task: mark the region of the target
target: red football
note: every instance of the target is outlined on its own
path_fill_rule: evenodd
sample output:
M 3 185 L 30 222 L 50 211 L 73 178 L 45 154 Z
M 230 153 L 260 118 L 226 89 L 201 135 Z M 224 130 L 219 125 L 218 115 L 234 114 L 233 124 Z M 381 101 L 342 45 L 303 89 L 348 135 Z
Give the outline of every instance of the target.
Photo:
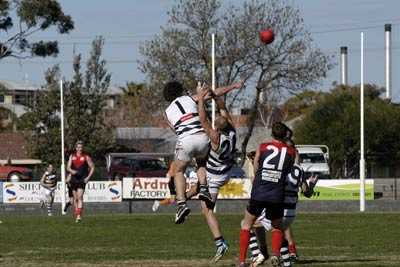
M 273 33 L 272 29 L 267 29 L 260 31 L 259 35 L 261 42 L 263 42 L 265 44 L 269 44 L 273 42 L 274 40 L 274 31 Z

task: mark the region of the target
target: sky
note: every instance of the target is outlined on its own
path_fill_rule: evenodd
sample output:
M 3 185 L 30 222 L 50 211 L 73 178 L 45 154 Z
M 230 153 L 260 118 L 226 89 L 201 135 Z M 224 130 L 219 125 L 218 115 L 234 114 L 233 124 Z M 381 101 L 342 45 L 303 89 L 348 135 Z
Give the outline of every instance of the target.
M 140 82 L 145 81 L 146 77 L 137 67 L 137 60 L 140 59 L 139 45 L 160 32 L 160 27 L 164 26 L 168 20 L 167 11 L 177 2 L 173 0 L 87 0 L 83 1 L 75 0 L 60 0 L 61 4 L 65 13 L 70 14 L 75 22 L 75 29 L 68 35 L 58 35 L 53 31 L 36 34 L 34 39 L 59 40 L 60 54 L 55 58 L 35 58 L 21 61 L 10 59 L 0 61 L 0 80 L 24 81 L 41 86 L 44 82 L 44 71 L 56 63 L 60 64 L 63 75 L 67 78 L 71 78 L 73 53 L 81 53 L 85 61 L 89 54 L 91 41 L 97 36 L 101 35 L 105 37 L 104 57 L 107 61 L 107 67 L 112 74 L 112 85 L 121 86 L 130 81 Z M 360 32 L 363 31 L 365 35 L 365 82 L 372 83 L 384 86 L 384 23 L 392 23 L 392 77 L 393 101 L 400 102 L 399 78 L 396 74 L 399 67 L 400 45 L 399 39 L 400 17 L 400 1 L 396 0 L 289 0 L 290 4 L 300 9 L 306 25 L 314 40 L 313 45 L 326 53 L 334 55 L 336 64 L 335 68 L 331 70 L 318 88 L 325 91 L 331 89 L 332 82 L 340 80 L 339 63 L 339 52 L 340 46 L 348 46 L 349 78 L 349 84 L 360 84 Z M 241 4 L 243 0 L 223 0 L 223 3 Z

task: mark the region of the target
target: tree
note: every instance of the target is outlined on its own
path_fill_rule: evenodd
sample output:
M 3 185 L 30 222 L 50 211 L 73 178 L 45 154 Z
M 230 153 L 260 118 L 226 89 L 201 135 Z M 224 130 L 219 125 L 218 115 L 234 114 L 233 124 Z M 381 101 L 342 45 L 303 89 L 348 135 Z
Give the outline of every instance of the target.
M 157 99 L 153 91 L 149 90 L 145 83 L 140 83 L 128 82 L 125 87 L 121 87 L 123 93 L 121 97 L 121 105 L 119 106 L 120 112 L 124 115 L 124 119 L 128 121 L 130 126 L 136 127 L 151 126 L 155 115 L 152 111 L 158 102 L 153 100 Z
M 327 71 L 331 68 L 330 57 L 323 54 L 320 50 L 313 47 L 310 33 L 306 30 L 299 10 L 291 6 L 285 1 L 275 0 L 261 1 L 253 0 L 245 1 L 241 7 L 230 6 L 223 8 L 219 0 L 181 0 L 169 11 L 169 22 L 154 39 L 145 43 L 140 49 L 144 59 L 139 62 L 141 70 L 149 77 L 150 89 L 158 92 L 166 81 L 172 79 L 178 79 L 184 82 L 187 88 L 194 88 L 197 81 L 211 81 L 211 71 L 211 33 L 216 33 L 216 77 L 217 85 L 229 84 L 241 78 L 246 80 L 249 90 L 232 93 L 227 99 L 231 107 L 236 101 L 245 99 L 251 109 L 248 130 L 242 145 L 242 152 L 245 152 L 255 124 L 260 115 L 258 111 L 264 105 L 276 104 L 278 98 L 291 93 L 296 93 L 318 82 L 320 78 L 325 76 Z M 273 28 L 276 36 L 273 44 L 265 45 L 259 41 L 258 33 L 264 28 Z
M 330 163 L 335 177 L 343 177 L 347 171 L 347 176 L 354 177 L 358 175 L 358 169 L 360 142 L 360 109 L 359 86 L 348 87 L 346 86 L 337 86 L 331 92 L 324 95 L 316 105 L 311 108 L 305 115 L 303 120 L 299 121 L 294 130 L 296 143 L 301 144 L 323 144 L 328 145 L 330 152 Z M 400 130 L 400 107 L 396 105 L 388 103 L 379 97 L 382 89 L 375 85 L 365 85 L 365 142 L 367 161 L 372 161 L 389 166 L 400 159 L 400 143 L 398 139 L 398 134 Z
M 323 97 L 324 93 L 315 91 L 307 90 L 304 91 L 288 99 L 284 104 L 282 108 L 285 114 L 285 120 L 290 120 L 297 117 L 301 116 L 306 113 Z
M 74 24 L 72 18 L 64 13 L 58 1 L 54 0 L 0 0 L 0 34 L 5 33 L 0 40 L 0 60 L 7 57 L 24 58 L 34 56 L 39 56 L 44 57 L 57 55 L 59 50 L 57 41 L 32 41 L 28 39 L 38 31 L 45 31 L 49 29 L 53 26 L 57 28 L 58 33 L 63 34 L 67 34 L 74 28 Z
M 82 140 L 85 144 L 85 150 L 89 152 L 94 159 L 102 159 L 105 152 L 109 150 L 114 144 L 113 128 L 105 123 L 104 109 L 106 105 L 106 92 L 110 84 L 111 76 L 105 68 L 106 62 L 100 58 L 104 41 L 101 37 L 93 41 L 91 54 L 86 66 L 86 70 L 83 75 L 81 68 L 81 55 L 76 56 L 73 63 L 74 75 L 71 81 L 64 81 L 64 105 L 65 127 L 65 137 L 66 147 L 68 151 L 73 150 L 76 140 Z M 60 105 L 59 85 L 60 73 L 58 66 L 56 66 L 46 72 L 46 84 L 41 92 L 36 103 L 30 107 L 31 111 L 25 116 L 23 126 L 26 129 L 30 130 L 28 137 L 31 154 L 36 157 L 48 162 L 59 163 L 61 158 L 60 154 L 61 144 L 60 119 L 59 115 Z

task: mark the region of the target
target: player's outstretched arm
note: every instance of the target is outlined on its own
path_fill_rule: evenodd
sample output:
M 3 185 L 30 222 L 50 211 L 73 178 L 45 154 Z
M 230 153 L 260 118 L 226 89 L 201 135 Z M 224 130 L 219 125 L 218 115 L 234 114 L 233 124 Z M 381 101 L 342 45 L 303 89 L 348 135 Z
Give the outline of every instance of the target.
M 231 91 L 235 89 L 239 89 L 243 87 L 244 83 L 243 81 L 239 81 L 241 82 L 234 83 L 230 85 L 216 88 L 214 92 L 210 90 L 209 93 L 204 96 L 204 100 L 206 100 L 210 99 L 214 96 L 218 97 L 226 94 Z M 200 96 L 198 91 L 196 95 L 192 95 L 192 97 L 196 102 L 199 101 Z
M 214 147 L 219 145 L 219 134 L 213 129 L 211 124 L 207 117 L 204 104 L 205 96 L 209 94 L 209 89 L 203 87 L 197 88 L 197 89 L 199 93 L 198 96 L 199 96 L 198 103 L 198 108 L 200 121 L 204 130 L 209 137 Z
M 225 118 L 229 123 L 230 124 L 233 126 L 233 121 L 229 112 L 226 107 L 225 103 L 222 97 L 216 97 L 215 99 L 217 107 L 220 112 L 221 116 Z

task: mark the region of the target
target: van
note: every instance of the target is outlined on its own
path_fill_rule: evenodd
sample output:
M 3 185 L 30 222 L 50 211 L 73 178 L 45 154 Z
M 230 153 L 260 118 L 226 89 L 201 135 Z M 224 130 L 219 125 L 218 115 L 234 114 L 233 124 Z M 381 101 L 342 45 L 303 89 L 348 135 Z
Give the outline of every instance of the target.
M 314 174 L 318 175 L 320 179 L 330 179 L 330 170 L 328 162 L 329 160 L 329 148 L 325 145 L 296 145 L 299 155 L 299 162 L 305 173 L 305 177 L 307 178 Z

